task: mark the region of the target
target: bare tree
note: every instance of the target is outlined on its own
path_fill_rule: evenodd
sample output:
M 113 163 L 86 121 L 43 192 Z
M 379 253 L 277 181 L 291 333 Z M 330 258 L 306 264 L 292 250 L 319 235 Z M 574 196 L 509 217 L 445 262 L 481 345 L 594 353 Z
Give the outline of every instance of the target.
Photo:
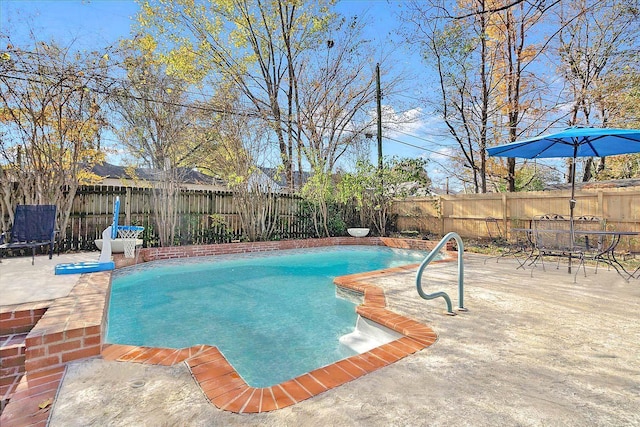
M 436 111 L 441 114 L 451 135 L 459 146 L 461 170 L 470 170 L 474 192 L 486 192 L 488 173 L 491 163 L 487 159 L 486 149 L 488 144 L 506 139 L 512 142 L 535 127 L 537 122 L 546 112 L 542 105 L 543 86 L 539 84 L 533 68 L 537 63 L 548 42 L 537 44 L 531 41 L 531 35 L 549 9 L 541 2 L 491 3 L 481 0 L 459 4 L 455 14 L 450 12 L 448 3 L 435 0 L 427 4 L 417 1 L 411 4 L 409 19 L 414 24 L 408 38 L 419 44 L 438 76 L 438 98 L 435 104 Z M 514 159 L 507 159 L 506 180 L 510 191 L 516 191 L 516 165 Z M 504 127 L 509 131 L 505 136 L 502 131 Z M 414 37 L 416 29 L 420 37 Z
M 161 247 L 173 245 L 178 221 L 178 198 L 185 170 L 184 157 L 192 151 L 193 129 L 196 125 L 193 112 L 186 97 L 186 83 L 165 73 L 165 67 L 150 56 L 136 50 L 127 42 L 122 62 L 125 66 L 126 76 L 112 98 L 113 108 L 120 120 L 115 123 L 114 130 L 122 143 L 137 162 L 149 167 L 154 175 L 148 184 L 152 189 L 152 200 L 155 223 Z
M 234 208 L 238 215 L 245 238 L 250 241 L 267 240 L 272 236 L 277 224 L 276 200 L 279 189 L 273 180 L 256 165 L 270 162 L 269 153 L 269 141 L 263 138 L 265 131 L 264 122 L 256 118 L 240 117 L 230 114 L 223 114 L 218 117 L 216 125 L 217 129 L 214 144 L 209 144 L 201 153 L 200 159 L 197 164 L 199 168 L 221 178 L 234 193 L 233 202 Z M 225 97 L 228 103 L 232 98 L 232 94 Z M 233 103 L 228 107 L 233 111 Z
M 294 184 L 292 171 L 300 136 L 297 117 L 298 82 L 301 54 L 312 46 L 317 46 L 327 22 L 332 17 L 327 12 L 327 1 L 301 3 L 282 0 L 223 1 L 219 0 L 197 3 L 187 0 L 178 0 L 171 2 L 150 1 L 146 3 L 139 17 L 146 39 L 152 39 L 147 45 L 161 55 L 170 73 L 192 81 L 198 81 L 207 75 L 212 76 L 225 84 L 230 84 L 243 93 L 245 101 L 249 103 L 254 113 L 266 122 L 276 140 L 283 168 L 288 184 L 292 189 Z
M 497 52 L 494 46 L 489 43 L 487 35 L 489 21 L 484 0 L 480 0 L 470 3 L 469 8 L 475 11 L 463 19 L 453 20 L 442 3 L 434 2 L 427 3 L 415 1 L 410 3 L 409 14 L 405 17 L 412 23 L 411 30 L 405 35 L 408 41 L 418 45 L 425 58 L 434 68 L 438 77 L 437 88 L 438 97 L 433 106 L 437 113 L 442 116 L 450 135 L 458 145 L 460 155 L 458 175 L 465 180 L 460 171 L 470 171 L 474 192 L 487 192 L 487 171 L 486 152 L 487 142 L 493 138 L 491 122 L 499 107 L 496 103 L 497 84 L 493 70 L 496 63 Z
M 534 72 L 533 67 L 549 42 L 539 44 L 532 40 L 531 34 L 544 22 L 543 18 L 549 10 L 545 8 L 544 0 L 531 2 L 523 2 L 499 12 L 491 15 L 490 20 L 492 30 L 490 34 L 499 50 L 498 63 L 494 70 L 497 75 L 501 76 L 499 88 L 502 108 L 502 112 L 506 117 L 508 132 L 508 142 L 515 142 L 525 131 L 525 123 L 535 121 L 534 110 L 543 111 L 539 106 L 539 97 L 534 95 L 542 88 L 535 85 L 537 79 Z M 516 164 L 514 158 L 508 158 L 507 163 L 507 187 L 510 192 L 516 191 Z
M 312 173 L 322 173 L 334 171 L 337 162 L 353 145 L 354 141 L 363 137 L 364 131 L 371 127 L 371 119 L 366 110 L 371 107 L 375 98 L 375 78 L 374 65 L 367 49 L 368 44 L 362 40 L 361 33 L 364 24 L 355 17 L 350 22 L 340 21 L 331 33 L 333 37 L 326 41 L 326 46 L 318 46 L 306 59 L 299 77 L 299 96 L 298 115 L 302 134 L 301 143 L 301 150 L 311 167 Z M 385 84 L 385 90 L 393 91 L 395 81 Z
M 568 125 L 595 125 L 607 127 L 617 122 L 622 126 L 627 118 L 620 108 L 625 104 L 621 101 L 632 89 L 624 83 L 630 81 L 624 77 L 639 71 L 635 59 L 637 52 L 636 47 L 640 30 L 640 16 L 636 1 L 604 2 L 581 0 L 567 4 L 560 12 L 561 30 L 558 37 L 557 55 L 560 61 L 560 70 L 564 79 L 568 83 L 571 108 L 568 119 Z M 594 174 L 593 167 L 593 158 L 585 160 L 582 181 L 589 181 Z M 601 158 L 597 169 L 600 173 L 605 167 L 605 159 Z M 567 177 L 572 176 L 569 170 Z
M 244 237 L 249 241 L 268 240 L 272 235 L 277 224 L 276 200 L 280 187 L 257 165 L 277 163 L 277 159 L 272 158 L 272 141 L 264 136 L 269 134 L 269 128 L 261 118 L 237 113 L 240 109 L 242 93 L 232 86 L 218 87 L 215 94 L 206 102 L 198 104 L 200 108 L 192 111 L 192 120 L 195 126 L 190 126 L 191 132 L 187 138 L 191 142 L 189 149 L 183 158 L 183 162 L 217 179 L 222 180 L 233 193 L 233 207 L 239 218 Z
M 0 121 L 3 127 L 0 143 L 0 172 L 2 213 L 12 217 L 14 205 L 19 203 L 34 204 L 55 204 L 58 208 L 58 228 L 65 230 L 73 202 L 79 184 L 94 182 L 98 177 L 91 173 L 92 166 L 105 160 L 100 138 L 101 132 L 105 125 L 105 115 L 102 109 L 110 81 L 103 76 L 108 74 L 110 63 L 108 53 L 85 53 L 72 51 L 70 46 L 62 47 L 52 43 L 40 42 L 32 33 L 30 46 L 21 48 L 14 45 L 8 37 L 4 37 L 6 49 L 0 52 Z

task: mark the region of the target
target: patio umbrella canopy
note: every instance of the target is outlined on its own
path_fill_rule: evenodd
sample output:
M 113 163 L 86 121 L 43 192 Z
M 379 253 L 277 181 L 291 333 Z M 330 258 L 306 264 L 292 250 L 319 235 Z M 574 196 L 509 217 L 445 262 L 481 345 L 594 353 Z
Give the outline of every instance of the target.
M 640 130 L 631 129 L 571 127 L 557 133 L 541 136 L 494 147 L 487 149 L 489 156 L 501 157 L 534 159 L 539 158 L 557 158 L 568 157 L 572 159 L 570 214 L 571 226 L 571 244 L 573 244 L 573 214 L 575 203 L 575 163 L 577 157 L 602 157 L 640 152 Z
M 560 132 L 528 139 L 494 147 L 488 148 L 489 156 L 502 157 L 526 158 L 531 159 L 537 158 L 588 157 L 602 157 L 640 152 L 640 130 L 630 129 L 619 129 L 571 127 Z

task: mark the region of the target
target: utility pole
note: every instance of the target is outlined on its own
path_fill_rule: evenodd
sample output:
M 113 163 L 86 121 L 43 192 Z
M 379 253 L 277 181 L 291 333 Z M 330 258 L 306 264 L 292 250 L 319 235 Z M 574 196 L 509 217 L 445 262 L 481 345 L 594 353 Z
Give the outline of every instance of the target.
M 381 173 L 383 167 L 382 142 L 382 123 L 381 100 L 381 96 L 380 73 L 380 67 L 379 62 L 376 66 L 376 88 L 377 110 L 377 132 L 378 154 L 378 168 Z

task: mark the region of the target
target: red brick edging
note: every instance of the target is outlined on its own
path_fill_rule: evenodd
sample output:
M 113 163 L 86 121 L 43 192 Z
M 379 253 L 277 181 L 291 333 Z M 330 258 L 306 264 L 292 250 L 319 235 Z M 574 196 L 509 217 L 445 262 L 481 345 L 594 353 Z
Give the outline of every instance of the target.
M 237 413 L 257 413 L 275 410 L 290 406 L 344 384 L 395 362 L 429 346 L 436 341 L 437 335 L 431 328 L 386 309 L 384 293 L 379 287 L 360 281 L 372 276 L 369 272 L 355 275 L 338 277 L 335 281 L 338 286 L 361 293 L 364 297 L 364 303 L 357 307 L 357 313 L 406 336 L 361 354 L 355 355 L 270 387 L 260 388 L 251 387 L 244 381 L 216 347 L 204 345 L 177 350 L 173 349 L 114 345 L 106 345 L 102 354 L 104 359 L 149 364 L 170 365 L 186 362 L 193 376 L 211 403 L 220 409 Z M 386 274 L 396 271 L 406 271 L 407 267 L 383 270 Z
M 384 294 L 381 289 L 361 281 L 372 273 L 336 278 L 336 284 L 363 293 L 365 303 L 356 309 L 359 314 L 405 335 L 405 337 L 367 352 L 318 369 L 276 386 L 265 388 L 250 388 L 238 375 L 215 347 L 198 346 L 180 350 L 147 348 L 103 344 L 111 279 L 110 272 L 82 274 L 69 296 L 54 301 L 26 337 L 25 365 L 26 371 L 9 403 L 0 417 L 1 426 L 46 425 L 49 408 L 62 378 L 66 362 L 102 355 L 106 360 L 125 360 L 144 363 L 171 364 L 186 361 L 193 375 L 211 402 L 219 408 L 235 412 L 264 412 L 291 405 L 343 384 L 403 358 L 432 344 L 436 339 L 435 333 L 428 327 L 385 309 Z M 405 239 L 336 237 L 336 238 L 240 243 L 161 248 L 145 248 L 140 251 L 139 258 L 144 262 L 161 259 L 341 245 L 383 245 L 391 247 L 429 250 L 435 246 L 435 242 Z M 0 328 L 9 327 L 13 319 L 3 312 L 0 319 Z M 130 264 L 132 260 L 116 258 L 118 267 Z

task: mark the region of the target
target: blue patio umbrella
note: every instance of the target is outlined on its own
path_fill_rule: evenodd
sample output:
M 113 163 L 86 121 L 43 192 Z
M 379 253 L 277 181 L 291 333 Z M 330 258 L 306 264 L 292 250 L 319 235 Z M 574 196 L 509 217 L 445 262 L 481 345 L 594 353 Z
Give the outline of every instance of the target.
M 568 157 L 572 159 L 571 176 L 571 197 L 570 202 L 571 240 L 573 245 L 573 214 L 575 203 L 575 163 L 577 157 L 602 157 L 640 152 L 640 129 L 626 129 L 579 127 L 570 127 L 560 132 L 536 137 L 490 148 L 487 149 L 489 156 L 501 157 L 534 159 L 541 158 L 557 158 Z

